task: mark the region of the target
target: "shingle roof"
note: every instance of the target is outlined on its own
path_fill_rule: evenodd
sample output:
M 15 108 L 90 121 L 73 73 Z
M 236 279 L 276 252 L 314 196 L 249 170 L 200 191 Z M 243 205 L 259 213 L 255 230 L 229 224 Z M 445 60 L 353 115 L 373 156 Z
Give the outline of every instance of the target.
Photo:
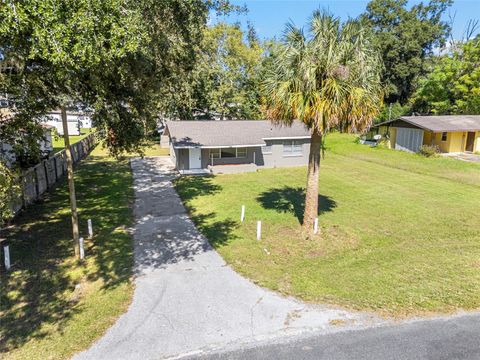
M 439 116 L 403 116 L 399 119 L 426 130 L 434 132 L 475 131 L 480 131 L 480 115 L 441 115 Z M 382 124 L 388 124 L 398 120 L 388 121 Z
M 295 121 L 291 127 L 275 125 L 269 121 L 240 120 L 222 121 L 171 121 L 167 122 L 167 130 L 172 140 L 174 147 L 220 147 L 243 146 L 258 146 L 265 145 L 264 139 L 306 137 L 310 137 L 309 131 L 302 123 Z

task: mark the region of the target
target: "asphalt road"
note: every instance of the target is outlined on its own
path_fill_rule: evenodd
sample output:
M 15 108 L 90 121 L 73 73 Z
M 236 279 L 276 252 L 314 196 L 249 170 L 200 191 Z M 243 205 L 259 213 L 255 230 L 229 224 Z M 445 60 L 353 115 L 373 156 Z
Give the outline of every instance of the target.
M 480 315 L 476 314 L 444 319 L 440 319 L 407 323 L 400 325 L 345 332 L 327 335 L 319 335 L 300 338 L 288 341 L 266 344 L 259 346 L 220 353 L 205 354 L 195 358 L 204 360 L 225 359 L 233 360 L 248 359 L 270 359 L 280 360 L 287 359 L 318 360 L 322 359 L 349 360 L 353 359 L 357 360 L 396 359 L 394 360 L 427 359 L 437 360 L 446 359 L 469 359 L 476 360 L 480 359 Z

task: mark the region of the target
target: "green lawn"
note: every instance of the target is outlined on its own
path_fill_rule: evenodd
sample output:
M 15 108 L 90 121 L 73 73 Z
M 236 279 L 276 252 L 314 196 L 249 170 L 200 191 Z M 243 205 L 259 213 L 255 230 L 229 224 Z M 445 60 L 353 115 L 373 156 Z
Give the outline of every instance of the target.
M 336 304 L 355 309 L 374 310 L 387 315 L 402 316 L 454 311 L 460 308 L 468 310 L 480 308 L 480 165 L 442 158 L 424 158 L 418 155 L 355 144 L 352 136 L 333 134 L 327 138 L 326 158 L 322 161 L 320 180 L 320 235 L 307 238 L 301 232 L 300 225 L 303 209 L 306 168 L 269 169 L 251 173 L 210 177 L 184 177 L 177 180 L 176 187 L 201 231 L 208 237 L 211 243 L 234 269 L 261 285 L 307 301 Z M 263 236 L 261 242 L 255 239 L 256 220 L 263 220 Z M 246 222 L 239 222 L 241 204 L 246 204 Z
M 132 224 L 132 212 L 131 205 L 133 196 L 131 171 L 127 160 L 118 161 L 104 156 L 99 148 L 93 152 L 91 157 L 81 162 L 75 173 L 81 235 L 87 237 L 87 218 L 92 218 L 95 235 L 93 240 L 85 239 L 86 262 L 83 266 L 74 261 L 67 187 L 65 181 L 60 182 L 57 188 L 47 195 L 43 201 L 29 208 L 15 220 L 15 225 L 2 233 L 10 242 L 13 271 L 7 275 L 1 273 L 0 316 L 0 359 L 67 359 L 74 353 L 86 348 L 112 325 L 117 317 L 127 309 L 133 292 L 131 280 L 133 259 L 132 238 L 126 229 Z
M 143 155 L 146 156 L 168 156 L 169 154 L 169 149 L 167 148 L 161 148 L 159 144 L 157 142 L 150 140 L 143 149 L 144 153 Z M 104 147 L 100 144 L 97 149 L 97 153 L 102 155 L 104 156 L 108 156 L 108 149 Z M 139 154 L 131 153 L 127 154 L 123 154 L 120 156 L 127 157 L 135 157 L 139 156 Z
M 143 155 L 148 156 L 168 156 L 169 154 L 169 149 L 167 148 L 161 148 L 159 143 L 154 141 L 150 141 L 148 145 L 146 146 L 144 150 L 145 154 Z
M 71 146 L 72 145 L 78 142 L 87 136 L 92 132 L 96 131 L 95 130 L 94 128 L 83 128 L 81 129 L 80 130 L 80 135 L 77 135 L 69 136 Z M 57 136 L 52 134 L 53 150 L 54 154 L 64 149 L 65 145 L 63 136 Z

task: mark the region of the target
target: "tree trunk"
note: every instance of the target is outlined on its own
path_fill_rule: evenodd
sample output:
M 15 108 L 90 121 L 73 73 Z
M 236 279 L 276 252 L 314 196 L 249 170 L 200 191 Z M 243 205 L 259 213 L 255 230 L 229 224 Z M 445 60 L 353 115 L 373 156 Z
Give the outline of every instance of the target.
M 80 258 L 79 231 L 78 222 L 78 218 L 76 202 L 73 167 L 73 163 L 70 144 L 68 131 L 68 127 L 67 116 L 65 107 L 61 107 L 61 113 L 64 135 L 65 150 L 66 154 L 67 164 L 67 170 L 69 191 L 70 199 L 71 210 L 72 228 L 74 244 L 75 254 L 76 258 Z
M 314 129 L 311 137 L 311 141 L 308 166 L 307 183 L 303 224 L 303 230 L 312 231 L 315 219 L 318 215 L 318 191 L 319 181 L 320 159 L 320 155 L 322 140 L 322 134 L 318 129 Z

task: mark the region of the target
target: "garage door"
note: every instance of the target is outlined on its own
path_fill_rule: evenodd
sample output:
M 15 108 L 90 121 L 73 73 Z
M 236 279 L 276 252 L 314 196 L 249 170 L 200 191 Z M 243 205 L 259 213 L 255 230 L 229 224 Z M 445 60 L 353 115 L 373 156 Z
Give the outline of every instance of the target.
M 395 149 L 404 151 L 413 152 L 418 152 L 423 143 L 423 135 L 424 131 L 420 129 L 404 128 L 397 128 L 396 141 L 395 145 Z

